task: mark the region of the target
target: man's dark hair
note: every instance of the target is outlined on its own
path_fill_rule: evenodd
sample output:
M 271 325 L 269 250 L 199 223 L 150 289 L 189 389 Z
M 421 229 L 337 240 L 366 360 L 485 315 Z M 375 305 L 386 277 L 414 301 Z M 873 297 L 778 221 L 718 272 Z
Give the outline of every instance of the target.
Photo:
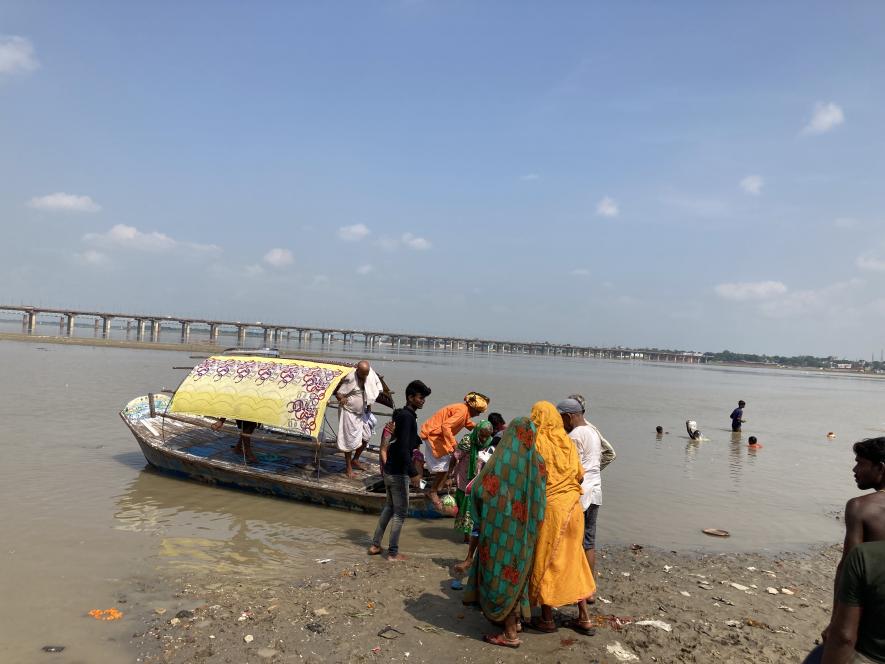
M 664 431 L 662 426 L 658 425 L 657 427 L 656 425 L 656 433 L 663 433 L 663 431 Z
M 492 426 L 496 428 L 505 424 L 506 423 L 503 417 L 500 413 L 494 412 L 490 413 L 487 419 L 492 425 Z
M 739 406 L 742 407 L 746 405 L 745 401 L 741 400 L 738 403 Z
M 425 398 L 431 394 L 431 389 L 420 380 L 412 380 L 406 388 L 405 394 L 407 398 L 411 396 L 420 394 L 425 397 Z
M 853 450 L 856 456 L 869 460 L 875 463 L 885 463 L 885 437 L 876 437 L 867 439 L 857 442 L 853 446 Z
M 757 438 L 754 436 L 750 436 L 748 440 L 748 444 L 752 445 L 757 444 Z

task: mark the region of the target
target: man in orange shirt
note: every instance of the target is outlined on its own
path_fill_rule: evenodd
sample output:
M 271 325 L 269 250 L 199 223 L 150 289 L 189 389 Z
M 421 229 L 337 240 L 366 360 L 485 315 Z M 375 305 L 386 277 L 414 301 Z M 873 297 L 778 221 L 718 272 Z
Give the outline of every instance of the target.
M 450 404 L 439 410 L 424 423 L 420 431 L 421 447 L 427 469 L 433 475 L 426 494 L 440 512 L 443 508 L 438 493 L 444 484 L 449 471 L 451 455 L 457 444 L 456 435 L 464 428 L 471 429 L 476 425 L 470 420 L 486 410 L 490 401 L 488 397 L 476 392 L 468 392 L 462 403 Z

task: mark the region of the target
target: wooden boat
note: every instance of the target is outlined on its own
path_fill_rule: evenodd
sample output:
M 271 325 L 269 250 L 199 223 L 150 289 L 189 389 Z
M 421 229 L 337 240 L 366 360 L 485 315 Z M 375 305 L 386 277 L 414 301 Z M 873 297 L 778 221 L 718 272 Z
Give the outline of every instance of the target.
M 172 395 L 152 394 L 132 399 L 119 414 L 135 437 L 149 465 L 163 471 L 212 484 L 219 484 L 332 507 L 375 513 L 384 509 L 385 497 L 377 453 L 367 450 L 360 459 L 375 472 L 360 472 L 360 479 L 350 479 L 343 474 L 344 461 L 333 438 L 337 429 L 326 417 L 329 400 L 342 377 L 354 367 L 346 365 L 267 357 L 233 356 L 210 356 L 195 367 Z M 252 437 L 252 448 L 259 461 L 248 463 L 232 449 L 239 438 L 239 430 L 228 424 L 218 432 L 209 427 L 220 419 L 253 421 L 261 424 Z M 443 516 L 419 491 L 411 491 L 409 516 L 434 519 Z

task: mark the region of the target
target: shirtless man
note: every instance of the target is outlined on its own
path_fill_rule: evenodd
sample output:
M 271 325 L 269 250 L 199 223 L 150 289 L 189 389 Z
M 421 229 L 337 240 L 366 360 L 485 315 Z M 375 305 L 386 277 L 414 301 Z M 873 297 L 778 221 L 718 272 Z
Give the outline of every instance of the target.
M 862 490 L 872 489 L 874 492 L 855 497 L 848 501 L 845 507 L 845 522 L 846 532 L 843 547 L 842 557 L 837 567 L 834 585 L 834 594 L 838 597 L 838 584 L 846 558 L 853 548 L 860 543 L 885 540 L 885 436 L 856 442 L 853 447 L 856 462 L 853 472 L 857 486 Z M 825 639 L 830 627 L 822 633 Z

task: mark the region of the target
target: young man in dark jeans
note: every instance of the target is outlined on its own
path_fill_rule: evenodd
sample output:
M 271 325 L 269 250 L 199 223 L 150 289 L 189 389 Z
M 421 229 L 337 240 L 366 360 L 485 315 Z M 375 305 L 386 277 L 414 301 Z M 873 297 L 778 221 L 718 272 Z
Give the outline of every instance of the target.
M 369 556 L 382 553 L 381 541 L 392 517 L 393 523 L 389 539 L 388 560 L 393 562 L 407 559 L 398 552 L 398 543 L 403 524 L 408 513 L 409 491 L 410 484 L 417 489 L 420 477 L 412 462 L 412 453 L 421 443 L 418 433 L 417 418 L 417 410 L 422 408 L 431 391 L 421 380 L 414 380 L 406 388 L 406 406 L 393 412 L 394 439 L 386 445 L 382 445 L 380 452 L 387 499 L 368 551 Z

